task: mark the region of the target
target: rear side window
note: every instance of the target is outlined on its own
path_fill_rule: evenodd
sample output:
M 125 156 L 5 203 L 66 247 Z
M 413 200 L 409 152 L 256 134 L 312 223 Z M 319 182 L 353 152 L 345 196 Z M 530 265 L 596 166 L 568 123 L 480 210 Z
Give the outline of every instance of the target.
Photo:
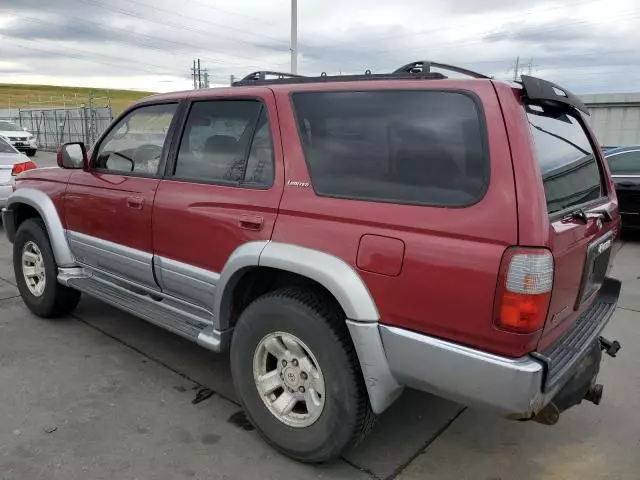
M 489 162 L 486 145 L 486 133 L 478 105 L 471 96 L 456 92 L 420 91 L 366 91 L 362 92 L 325 92 L 297 93 L 292 97 L 302 144 L 315 192 L 321 195 L 386 202 L 458 207 L 473 204 L 481 198 L 489 182 Z
M 611 156 L 607 157 L 607 161 L 612 174 L 623 175 L 635 175 L 640 174 L 640 150 L 633 150 L 635 151 L 630 151 L 612 154 Z
M 550 114 L 541 110 L 529 110 L 527 114 L 534 143 L 536 156 L 542 176 L 548 210 L 550 214 L 596 200 L 603 196 L 602 177 L 597 158 L 586 132 L 577 118 L 566 114 Z
M 189 114 L 179 149 L 175 170 L 175 177 L 199 181 L 241 184 L 259 187 L 270 187 L 273 182 L 274 163 L 270 129 L 266 110 L 260 102 L 251 100 L 214 100 L 194 103 Z

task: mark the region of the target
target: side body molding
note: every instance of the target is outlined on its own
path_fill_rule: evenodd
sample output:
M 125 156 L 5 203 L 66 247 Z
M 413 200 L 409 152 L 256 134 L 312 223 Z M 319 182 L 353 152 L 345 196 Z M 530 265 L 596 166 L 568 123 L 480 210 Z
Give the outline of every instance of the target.
M 35 189 L 27 188 L 21 188 L 9 196 L 7 203 L 7 209 L 12 209 L 21 204 L 29 205 L 35 209 L 40 215 L 45 223 L 51 243 L 54 256 L 59 267 L 72 267 L 76 266 L 75 259 L 70 249 L 65 235 L 65 231 L 53 202 L 47 194 Z

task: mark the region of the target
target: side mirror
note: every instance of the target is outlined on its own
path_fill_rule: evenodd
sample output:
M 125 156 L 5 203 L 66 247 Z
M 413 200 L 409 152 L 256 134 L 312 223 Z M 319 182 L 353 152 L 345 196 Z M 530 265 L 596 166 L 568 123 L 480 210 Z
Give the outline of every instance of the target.
M 85 146 L 82 142 L 74 142 L 61 145 L 58 149 L 57 154 L 57 163 L 59 167 L 66 169 L 88 169 L 88 158 Z

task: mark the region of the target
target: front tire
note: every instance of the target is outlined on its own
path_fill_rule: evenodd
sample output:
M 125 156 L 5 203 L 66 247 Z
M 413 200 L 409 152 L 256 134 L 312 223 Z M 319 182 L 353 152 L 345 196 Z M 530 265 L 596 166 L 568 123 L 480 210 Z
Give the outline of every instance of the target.
M 71 312 L 78 304 L 80 297 L 80 292 L 57 283 L 58 270 L 45 226 L 41 219 L 30 218 L 24 221 L 17 230 L 13 248 L 13 255 L 14 271 L 18 289 L 25 304 L 34 314 L 44 318 L 58 317 Z
M 375 418 L 371 410 L 356 354 L 346 327 L 344 317 L 332 301 L 310 290 L 299 288 L 287 288 L 264 295 L 256 300 L 243 311 L 235 328 L 231 349 L 231 368 L 236 391 L 249 418 L 263 437 L 277 450 L 299 461 L 317 463 L 338 457 L 343 451 L 357 443 L 369 432 Z

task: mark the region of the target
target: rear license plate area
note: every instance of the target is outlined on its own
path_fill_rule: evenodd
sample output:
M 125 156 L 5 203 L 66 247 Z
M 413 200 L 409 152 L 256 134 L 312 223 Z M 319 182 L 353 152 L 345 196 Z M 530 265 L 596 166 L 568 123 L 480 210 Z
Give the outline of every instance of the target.
M 611 256 L 613 244 L 613 233 L 609 232 L 588 245 L 580 292 L 577 305 L 578 306 L 588 299 L 599 290 L 606 276 Z

